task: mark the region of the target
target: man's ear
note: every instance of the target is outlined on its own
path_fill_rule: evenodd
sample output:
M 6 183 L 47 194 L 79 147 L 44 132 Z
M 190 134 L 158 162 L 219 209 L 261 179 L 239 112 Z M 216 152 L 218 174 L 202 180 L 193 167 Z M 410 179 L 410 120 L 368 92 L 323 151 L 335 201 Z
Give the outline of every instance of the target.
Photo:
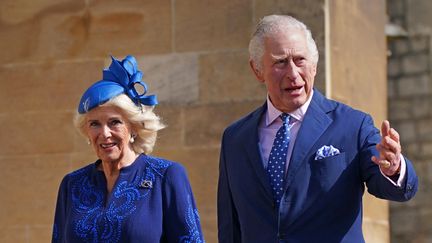
M 256 77 L 260 82 L 264 83 L 264 79 L 262 74 L 260 70 L 258 69 L 253 61 L 254 60 L 249 60 L 249 63 L 252 70 Z

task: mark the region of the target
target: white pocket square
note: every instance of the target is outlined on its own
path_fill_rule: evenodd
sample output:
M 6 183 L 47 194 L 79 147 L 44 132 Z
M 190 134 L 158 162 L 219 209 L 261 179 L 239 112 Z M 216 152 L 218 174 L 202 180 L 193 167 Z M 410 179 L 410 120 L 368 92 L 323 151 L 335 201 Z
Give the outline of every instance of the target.
M 340 153 L 339 149 L 336 148 L 331 145 L 329 146 L 325 145 L 318 149 L 316 153 L 315 160 L 317 160 L 332 156 L 339 154 L 341 154 Z

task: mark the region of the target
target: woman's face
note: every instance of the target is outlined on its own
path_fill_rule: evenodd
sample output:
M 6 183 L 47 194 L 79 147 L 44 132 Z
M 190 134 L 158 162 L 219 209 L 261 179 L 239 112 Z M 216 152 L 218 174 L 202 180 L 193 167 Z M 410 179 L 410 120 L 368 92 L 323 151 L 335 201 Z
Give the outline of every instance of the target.
M 101 106 L 95 108 L 88 112 L 86 116 L 85 131 L 99 159 L 100 159 L 104 162 L 121 162 L 123 158 L 128 158 L 128 156 L 135 155 L 130 143 L 131 133 L 131 125 L 121 111 L 120 108 L 107 106 Z

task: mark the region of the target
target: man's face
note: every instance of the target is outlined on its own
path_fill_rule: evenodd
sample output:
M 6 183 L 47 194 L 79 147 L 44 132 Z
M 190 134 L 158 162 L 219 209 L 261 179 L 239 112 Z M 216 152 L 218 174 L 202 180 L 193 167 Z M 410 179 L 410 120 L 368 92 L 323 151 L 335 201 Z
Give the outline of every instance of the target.
M 256 69 L 256 65 L 251 63 L 252 68 L 258 80 L 266 85 L 269 96 L 272 103 L 277 109 L 283 112 L 292 112 L 304 104 L 311 94 L 314 82 L 314 78 L 316 74 L 316 65 L 312 60 L 311 54 L 308 49 L 305 35 L 302 30 L 292 29 L 288 34 L 281 31 L 265 38 L 264 45 L 264 53 L 262 59 L 262 66 L 261 70 Z

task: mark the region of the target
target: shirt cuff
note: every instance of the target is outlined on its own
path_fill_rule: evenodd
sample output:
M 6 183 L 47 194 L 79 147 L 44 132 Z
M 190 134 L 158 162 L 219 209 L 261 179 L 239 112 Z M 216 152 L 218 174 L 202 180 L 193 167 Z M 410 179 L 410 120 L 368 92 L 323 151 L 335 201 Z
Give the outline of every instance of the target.
M 403 155 L 401 154 L 400 153 L 401 163 L 400 167 L 401 166 L 399 174 L 399 176 L 396 182 L 382 172 L 380 168 L 380 170 L 381 174 L 394 185 L 398 187 L 401 187 L 403 182 L 405 178 L 406 166 L 406 162 Z

